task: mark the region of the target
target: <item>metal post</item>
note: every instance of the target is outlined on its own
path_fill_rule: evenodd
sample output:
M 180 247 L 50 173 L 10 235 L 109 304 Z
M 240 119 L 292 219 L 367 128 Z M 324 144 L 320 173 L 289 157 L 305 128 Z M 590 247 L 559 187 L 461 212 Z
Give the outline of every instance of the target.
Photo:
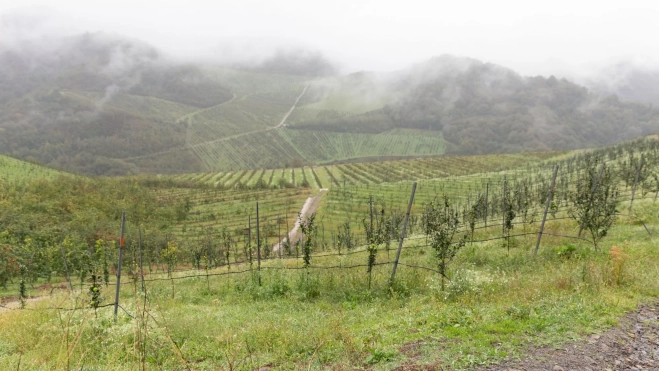
M 602 176 L 605 169 L 605 163 L 603 163 L 599 173 L 591 189 L 591 195 L 588 208 L 587 210 L 588 212 L 591 208 L 594 201 L 594 196 L 596 191 L 598 187 L 599 182 Z M 578 237 L 581 237 L 582 232 L 584 227 L 583 224 L 580 227 L 578 234 Z
M 121 275 L 122 259 L 124 243 L 124 234 L 125 230 L 126 214 L 123 210 L 122 215 L 119 250 L 118 261 L 116 279 L 117 277 L 116 283 L 116 287 L 114 309 L 114 321 L 116 324 L 117 320 L 118 310 L 120 289 Z
M 399 243 L 398 248 L 395 259 L 390 280 L 390 285 L 394 285 L 393 284 L 395 277 L 397 266 L 399 261 L 400 255 L 402 248 L 406 230 L 408 223 L 417 186 L 417 182 L 414 181 L 410 198 L 408 205 L 406 216 L 404 220 L 403 228 L 400 235 Z
M 257 243 L 257 262 L 258 280 L 258 284 L 260 287 L 261 283 L 261 274 L 260 269 L 261 263 L 260 248 L 261 242 L 260 238 L 259 221 L 259 209 L 258 200 L 256 203 L 256 221 Z
M 641 154 L 639 167 L 637 171 L 633 188 L 631 196 L 631 199 L 629 209 L 630 213 L 632 211 L 632 207 L 638 182 L 641 170 L 642 170 L 643 162 L 643 154 L 642 156 Z
M 553 195 L 555 184 L 559 166 L 556 164 L 552 180 L 551 187 L 548 194 L 546 205 L 543 217 L 538 235 L 536 246 L 534 252 L 534 257 L 536 256 L 539 248 L 542 236 L 547 215 Z
M 73 289 L 67 264 L 65 254 L 63 247 L 63 243 L 61 241 L 60 246 L 60 248 L 62 255 L 65 269 L 66 273 L 66 277 L 69 284 L 70 290 L 72 293 Z

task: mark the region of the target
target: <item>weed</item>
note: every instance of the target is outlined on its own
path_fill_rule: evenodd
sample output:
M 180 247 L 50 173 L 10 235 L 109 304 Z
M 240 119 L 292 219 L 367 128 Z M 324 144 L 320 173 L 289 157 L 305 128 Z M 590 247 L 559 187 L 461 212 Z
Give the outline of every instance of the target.
M 610 250 L 609 256 L 610 262 L 610 273 L 608 283 L 614 285 L 619 286 L 624 283 L 625 277 L 625 266 L 626 262 L 630 257 L 624 252 L 624 248 L 620 246 L 612 246 Z

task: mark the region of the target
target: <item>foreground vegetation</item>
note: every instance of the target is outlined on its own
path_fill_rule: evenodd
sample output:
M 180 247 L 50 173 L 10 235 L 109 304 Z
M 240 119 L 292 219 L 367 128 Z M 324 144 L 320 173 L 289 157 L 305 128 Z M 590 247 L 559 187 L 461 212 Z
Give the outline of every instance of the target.
M 539 256 L 534 260 L 530 252 L 534 239 L 519 239 L 509 253 L 500 243 L 473 244 L 456 256 L 451 282 L 441 291 L 438 274 L 401 267 L 394 286 L 388 288 L 389 266 L 376 267 L 370 291 L 366 286 L 364 268 L 341 270 L 339 276 L 332 270 L 289 271 L 263 270 L 259 287 L 255 273 L 205 278 L 202 271 L 199 278 L 147 282 L 145 294 L 141 291 L 138 277 L 122 291 L 122 305 L 136 320 L 121 312 L 119 324 L 114 325 L 110 308 L 67 310 L 37 310 L 42 307 L 85 305 L 88 300 L 87 292 L 61 293 L 31 305 L 34 310 L 0 312 L 2 326 L 0 362 L 4 368 L 13 368 L 20 362 L 31 369 L 73 367 L 195 369 L 251 369 L 266 365 L 280 369 L 307 368 L 348 368 L 358 364 L 387 369 L 406 362 L 427 363 L 458 368 L 487 364 L 519 353 L 525 344 L 552 344 L 583 336 L 615 324 L 618 316 L 642 302 L 653 300 L 659 293 L 658 239 L 648 236 L 641 226 L 626 220 L 613 230 L 601 251 L 595 251 L 587 244 L 561 242 L 547 237 Z M 402 263 L 430 264 L 434 258 L 427 248 L 413 248 L 413 241 L 403 250 Z M 348 265 L 360 263 L 364 257 L 357 254 L 337 260 L 315 259 L 319 267 L 327 263 Z M 562 233 L 574 227 L 555 223 L 549 229 Z M 112 286 L 103 287 L 103 302 L 111 302 Z M 638 205 L 643 213 L 655 208 L 650 201 Z M 284 260 L 267 264 L 273 267 L 297 263 Z M 654 231 L 659 225 L 657 219 L 645 221 Z
M 281 369 L 340 369 L 361 366 L 388 369 L 404 364 L 422 364 L 459 369 L 489 364 L 520 353 L 527 344 L 556 344 L 611 327 L 622 313 L 659 296 L 657 190 L 656 170 L 659 165 L 659 145 L 651 138 L 584 153 L 546 156 L 548 162 L 527 161 L 526 166 L 493 173 L 431 179 L 419 183 L 409 223 L 403 221 L 411 187 L 409 182 L 381 184 L 374 181 L 335 187 L 322 201 L 316 214 L 300 216 L 302 237 L 273 250 L 272 245 L 282 239 L 281 227 L 291 223 L 289 211 L 298 209 L 310 190 L 285 184 L 271 189 L 243 185 L 241 177 L 265 179 L 266 171 L 197 175 L 194 179 L 158 178 L 91 179 L 67 175 L 3 182 L 0 201 L 7 211 L 0 220 L 0 293 L 9 304 L 0 308 L 0 364 L 4 368 L 28 367 L 32 369 L 72 368 L 147 369 L 253 369 L 265 366 Z M 113 313 L 119 222 L 122 209 L 129 214 L 117 324 Z M 396 276 L 390 282 L 397 243 L 404 224 L 408 228 Z M 314 173 L 281 170 L 293 185 Z M 545 205 L 550 206 L 538 253 L 534 252 Z M 362 169 L 362 180 L 381 176 L 383 165 Z M 546 202 L 556 164 L 560 168 L 550 202 Z M 260 228 L 254 230 L 255 202 L 261 205 Z M 507 157 L 468 161 L 501 165 Z M 216 176 L 220 179 L 235 185 L 227 188 L 212 185 Z M 597 189 L 592 186 L 605 161 Z M 39 300 L 29 302 L 29 295 L 45 295 Z M 432 167 L 419 160 L 418 169 Z

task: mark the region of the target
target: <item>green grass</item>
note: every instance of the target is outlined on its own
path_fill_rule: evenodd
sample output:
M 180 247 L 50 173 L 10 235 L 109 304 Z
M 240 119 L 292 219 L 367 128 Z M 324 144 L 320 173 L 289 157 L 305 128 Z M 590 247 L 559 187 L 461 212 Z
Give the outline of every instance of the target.
M 12 182 L 39 179 L 51 179 L 58 176 L 71 174 L 55 170 L 47 167 L 6 156 L 0 155 L 0 182 Z
M 539 258 L 533 259 L 530 253 L 535 239 L 519 239 L 509 254 L 499 241 L 464 247 L 451 266 L 452 283 L 442 292 L 437 274 L 400 266 L 393 291 L 386 289 L 391 266 L 375 268 L 372 290 L 367 290 L 365 267 L 346 270 L 311 270 L 308 276 L 302 271 L 263 270 L 261 288 L 256 284 L 256 275 L 244 274 L 205 278 L 202 270 L 199 278 L 146 283 L 149 300 L 144 313 L 140 293 L 129 284 L 123 289 L 121 302 L 128 312 L 139 317 L 148 313 L 145 363 L 148 369 L 185 369 L 184 360 L 191 369 L 252 369 L 267 365 L 279 369 L 340 369 L 368 366 L 378 369 L 390 369 L 407 362 L 461 369 L 496 362 L 506 357 L 520 355 L 526 345 L 556 345 L 566 340 L 577 339 L 615 325 L 619 316 L 643 302 L 652 301 L 659 293 L 659 239 L 647 236 L 642 227 L 622 219 L 606 240 L 601 253 L 579 242 L 571 259 L 556 254 L 563 241 L 548 237 L 544 238 Z M 139 323 L 120 312 L 120 324 L 112 325 L 111 308 L 103 308 L 95 315 L 91 309 L 72 312 L 40 311 L 7 311 L 0 313 L 0 365 L 6 369 L 15 367 L 20 357 L 22 366 L 32 369 L 64 368 L 68 358 L 74 367 L 137 368 L 140 361 L 134 346 Z M 434 262 L 431 251 L 414 247 L 418 240 L 411 240 L 403 252 L 400 262 L 433 266 Z M 363 253 L 340 257 L 313 257 L 312 266 L 364 264 L 366 257 Z M 623 246 L 626 256 L 621 274 L 617 276 L 612 268 L 616 262 L 607 251 L 611 245 Z M 31 306 L 72 305 L 76 298 L 61 294 Z M 649 201 L 638 203 L 637 213 L 656 215 L 656 206 Z M 551 230 L 574 232 L 575 227 L 572 222 L 550 223 Z M 295 260 L 274 261 L 263 264 L 274 267 L 300 265 Z M 105 302 L 111 302 L 112 287 L 103 289 Z M 659 227 L 658 219 L 654 216 L 647 220 L 651 228 Z M 387 253 L 381 250 L 377 261 L 387 261 Z M 86 299 L 84 293 L 77 300 L 82 304 Z M 232 270 L 246 269 L 235 265 Z
M 359 114 L 379 109 L 393 100 L 391 96 L 384 94 L 373 96 L 373 94 L 365 94 L 361 90 L 356 91 L 348 89 L 338 89 L 333 91 L 327 96 L 323 100 L 302 106 L 303 109 L 324 110 L 333 110 L 341 112 L 346 112 L 352 114 Z

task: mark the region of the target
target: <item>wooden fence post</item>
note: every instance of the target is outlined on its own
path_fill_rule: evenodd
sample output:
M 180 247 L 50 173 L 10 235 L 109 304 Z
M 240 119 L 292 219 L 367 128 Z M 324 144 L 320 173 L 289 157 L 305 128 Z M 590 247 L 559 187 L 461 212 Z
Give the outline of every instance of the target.
M 279 213 L 277 217 L 278 233 L 278 251 L 279 257 L 281 260 L 282 256 L 282 251 L 281 253 L 282 248 L 281 229 L 281 224 L 280 215 Z
M 120 289 L 121 277 L 122 259 L 124 243 L 124 236 L 125 230 L 126 214 L 123 210 L 122 215 L 119 249 L 118 260 L 116 279 L 117 277 L 116 283 L 116 287 L 114 309 L 114 321 L 116 324 L 117 320 L 119 301 Z
M 536 256 L 539 248 L 546 220 L 547 215 L 550 205 L 552 198 L 559 166 L 556 164 L 555 168 L 550 189 L 548 195 L 545 209 L 543 217 L 538 235 L 536 246 L 534 252 L 534 257 Z
M 406 216 L 404 220 L 403 228 L 400 235 L 399 243 L 394 263 L 390 280 L 390 287 L 393 283 L 395 278 L 396 271 L 400 257 L 400 255 L 402 248 L 406 230 L 408 223 L 417 186 L 417 182 L 414 181 L 410 198 L 408 205 Z
M 502 196 L 501 205 L 502 225 L 502 236 L 505 232 L 505 217 L 506 209 L 505 211 L 506 205 L 505 207 L 506 187 L 507 182 L 505 174 L 504 177 L 502 187 Z
M 138 238 L 139 258 L 139 267 L 140 271 L 141 283 L 142 291 L 144 292 L 145 291 L 145 287 L 143 271 L 143 260 L 142 245 L 142 241 L 141 228 L 138 228 Z
M 260 269 L 261 265 L 261 259 L 260 248 L 261 242 L 260 238 L 259 219 L 259 205 L 257 200 L 256 205 L 256 221 L 257 243 L 257 267 L 258 281 L 258 285 L 261 286 L 261 273 Z
M 484 223 L 484 227 L 487 228 L 487 221 L 489 205 L 488 197 L 489 195 L 489 181 L 486 185 L 485 202 L 485 208 Z

